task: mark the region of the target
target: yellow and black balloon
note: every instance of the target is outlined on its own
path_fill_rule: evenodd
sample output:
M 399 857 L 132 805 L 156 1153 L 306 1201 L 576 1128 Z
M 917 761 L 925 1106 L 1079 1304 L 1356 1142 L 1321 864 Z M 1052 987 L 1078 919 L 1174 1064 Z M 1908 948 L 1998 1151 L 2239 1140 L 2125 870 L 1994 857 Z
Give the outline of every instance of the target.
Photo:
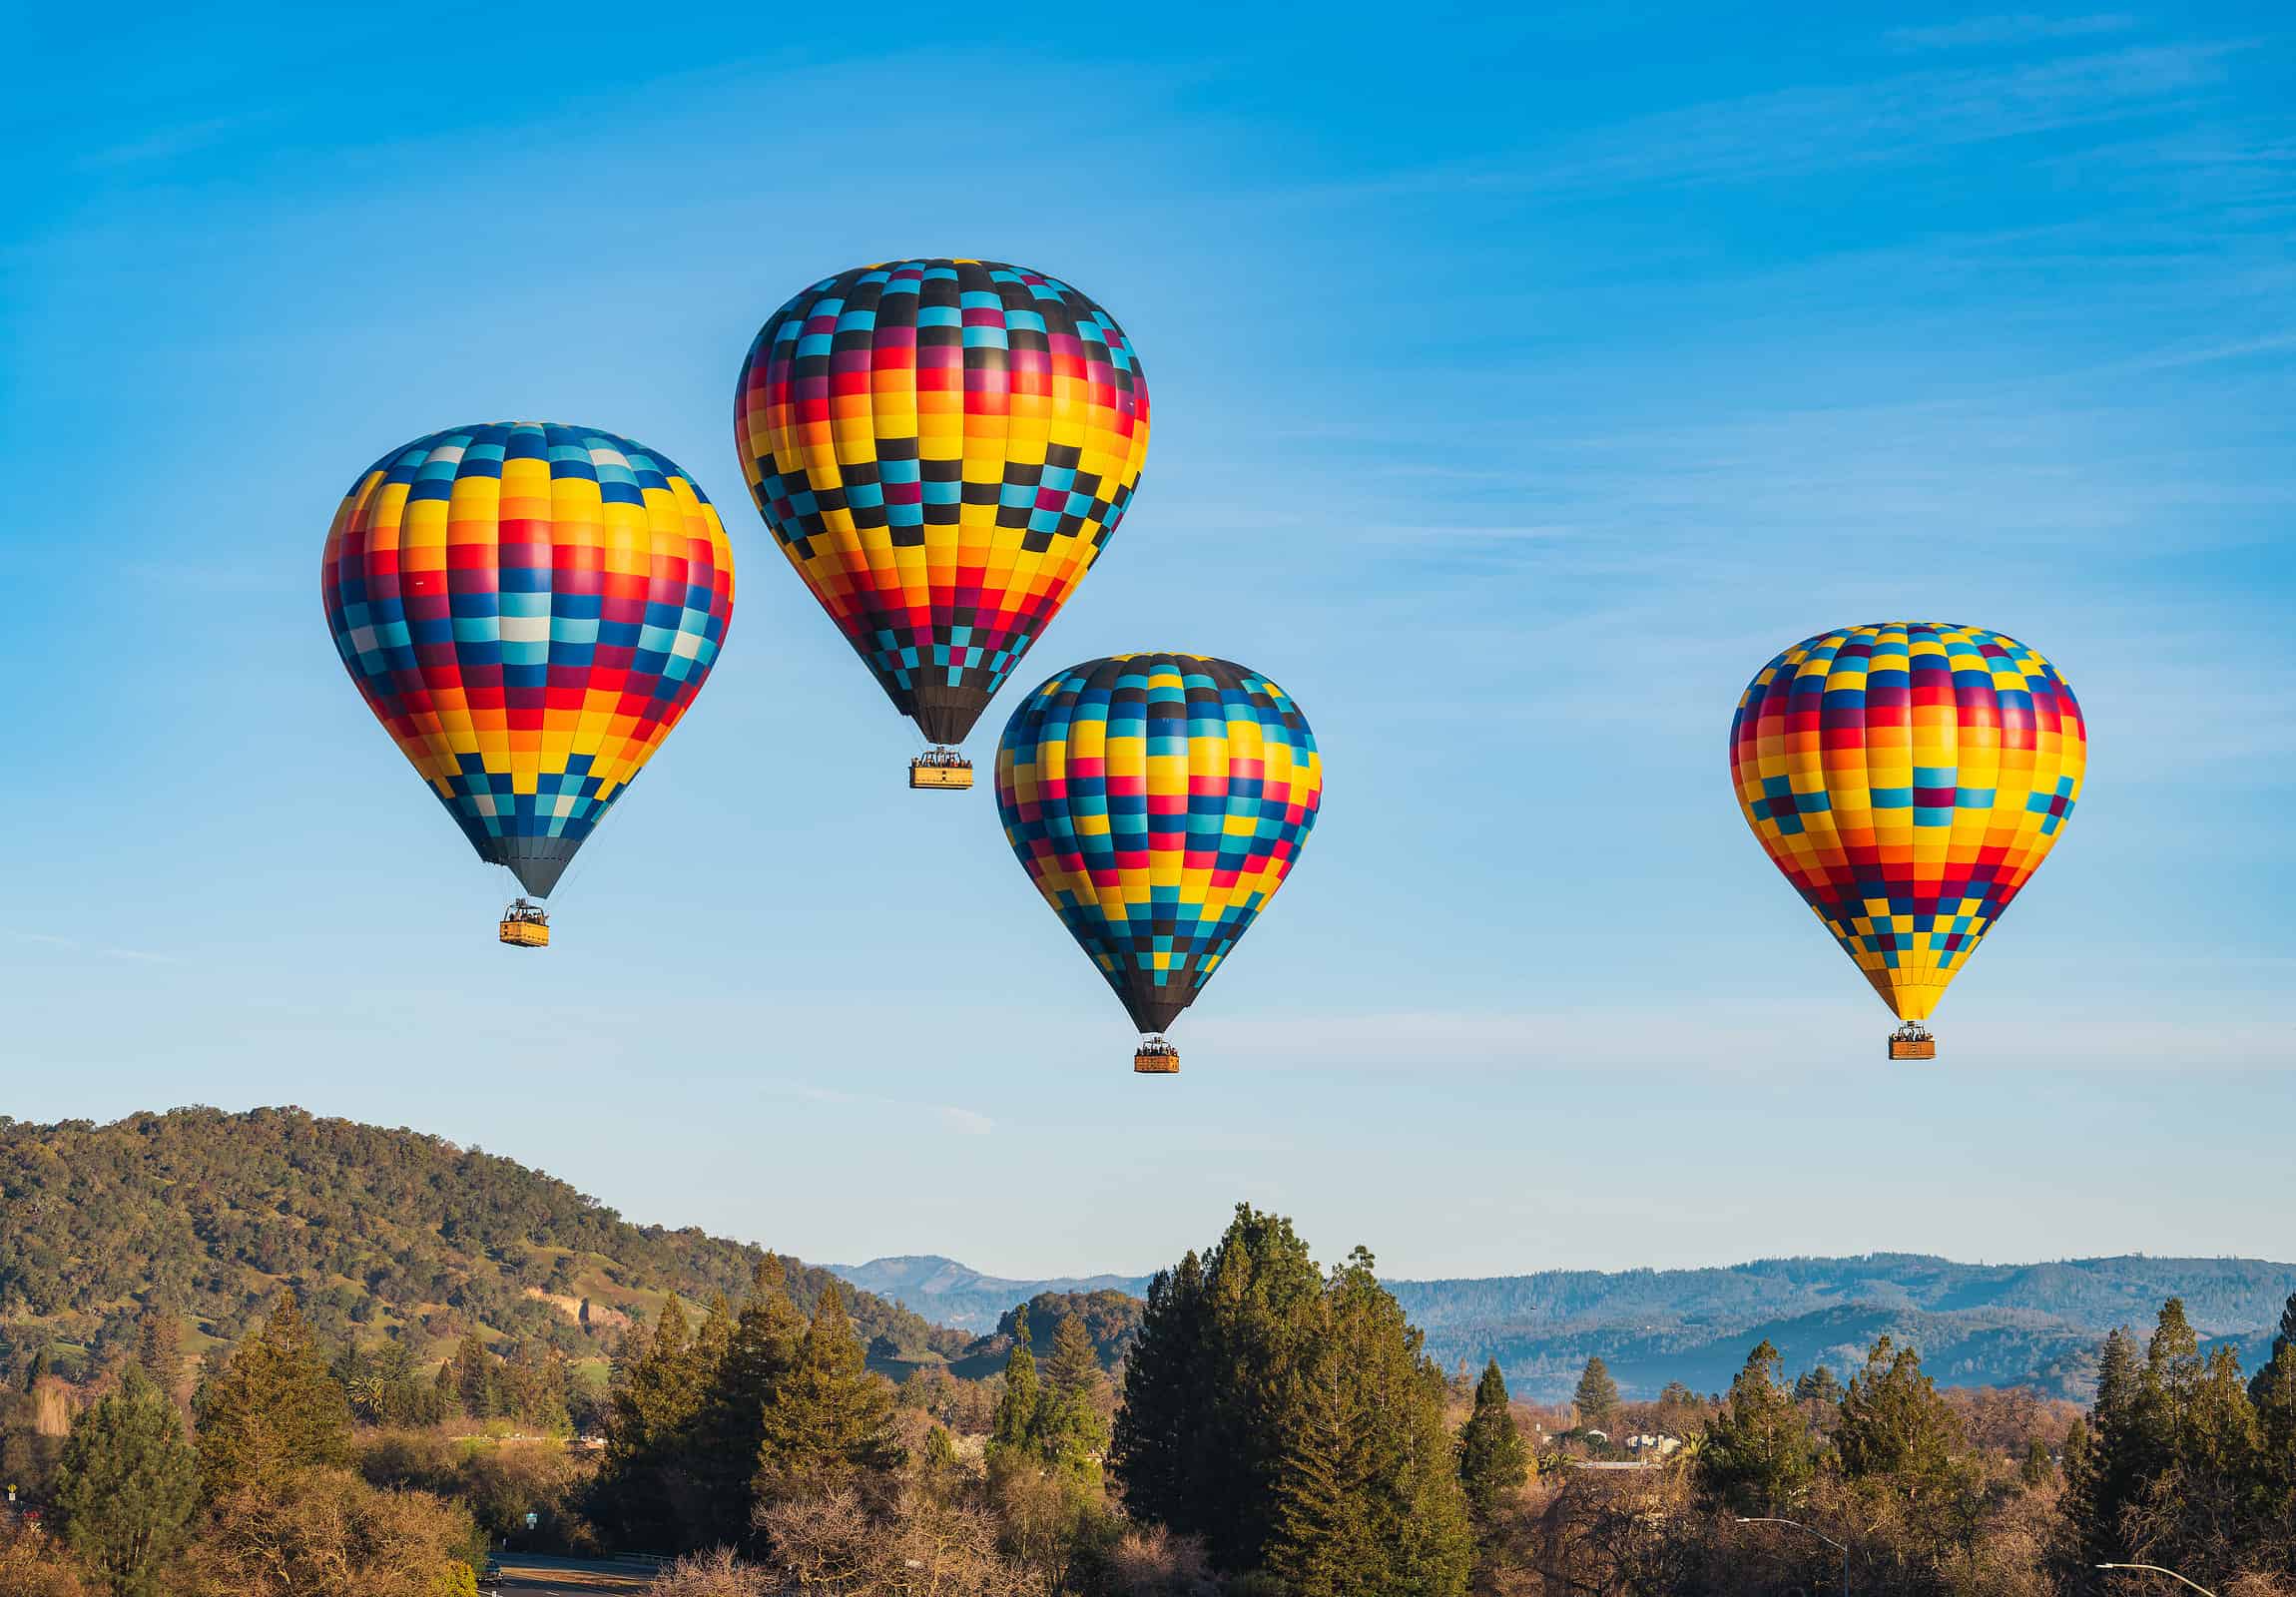
M 787 301 L 760 330 L 741 369 L 736 398 L 736 441 L 754 500 L 785 555 L 893 703 L 935 745 L 957 745 L 1105 548 L 1134 497 L 1146 455 L 1150 418 L 1146 379 L 1128 338 L 1109 313 L 1073 287 L 1030 268 L 971 259 L 921 259 L 858 267 L 818 281 Z
M 1893 1057 L 1929 1057 L 1932 1043 L 1919 1026 L 2062 835 L 2080 797 L 2087 753 L 2086 722 L 2069 686 L 2048 660 L 2015 639 L 1982 628 L 1942 623 L 1886 622 L 1823 632 L 1780 653 L 1757 674 L 1740 701 L 1729 740 L 1733 782 L 1741 809 L 1763 847 L 1905 1027 L 1893 1041 Z

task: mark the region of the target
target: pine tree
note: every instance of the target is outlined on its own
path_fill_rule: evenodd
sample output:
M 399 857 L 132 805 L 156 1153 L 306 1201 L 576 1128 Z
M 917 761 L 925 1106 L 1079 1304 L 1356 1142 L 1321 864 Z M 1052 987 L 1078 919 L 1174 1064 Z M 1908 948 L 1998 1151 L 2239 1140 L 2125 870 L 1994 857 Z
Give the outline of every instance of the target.
M 2019 1470 L 2020 1482 L 2029 1489 L 2035 1489 L 2044 1485 L 2055 1476 L 2055 1464 L 2046 1441 L 2036 1435 L 2029 1440 Z
M 1521 1490 L 1531 1474 L 1529 1450 L 1514 1421 L 1502 1372 L 1494 1356 L 1488 1362 L 1475 1389 L 1473 1412 L 1461 1428 L 1458 1439 L 1458 1471 L 1470 1514 L 1478 1525 L 1487 1525 L 1503 1502 Z
M 1257 1569 L 1273 1525 L 1274 1493 L 1287 1442 L 1282 1415 L 1287 1375 L 1296 1370 L 1324 1288 L 1323 1277 L 1289 1221 L 1239 1205 L 1226 1234 L 1202 1262 L 1193 1254 L 1152 1283 L 1139 1338 L 1128 1358 L 1124 1403 L 1118 1417 L 1111 1457 L 1134 1516 L 1204 1539 L 1213 1565 L 1235 1573 Z
M 345 1394 L 329 1373 L 311 1331 L 291 1297 L 285 1297 L 260 1330 L 233 1353 L 221 1374 L 203 1390 L 198 1407 L 197 1443 L 204 1490 L 212 1500 L 246 1486 L 275 1492 L 296 1469 L 347 1462 L 350 1419 Z
M 451 1360 L 455 1395 L 462 1412 L 472 1418 L 485 1419 L 497 1412 L 497 1385 L 492 1358 L 476 1331 L 472 1329 L 459 1340 Z
M 181 1326 L 173 1314 L 155 1309 L 146 1311 L 139 1330 L 137 1361 L 161 1392 L 173 1400 L 178 1393 L 182 1374 Z
M 114 1597 L 147 1597 L 186 1539 L 199 1501 L 198 1457 L 185 1438 L 182 1420 L 172 1400 L 139 1366 L 131 1364 L 119 1389 L 80 1413 L 64 1445 L 53 1497 L 67 1540 L 85 1564 L 107 1582 Z
M 1068 1313 L 1058 1323 L 1029 1431 L 1036 1450 L 1050 1465 L 1097 1483 L 1101 1458 L 1108 1444 L 1108 1432 L 1102 1409 L 1106 1383 L 1089 1333 L 1081 1318 Z
M 775 1389 L 765 1408 L 757 1478 L 759 1496 L 768 1503 L 828 1491 L 897 1467 L 903 1457 L 889 1430 L 891 1394 L 887 1383 L 866 1368 L 861 1348 L 844 1309 L 839 1288 L 825 1287 L 792 1368 Z
M 692 1532 L 686 1442 L 702 1396 L 685 1318 L 674 1296 L 665 1301 L 650 1333 L 626 1339 L 621 1377 L 611 1395 L 606 1425 L 607 1443 L 600 1470 L 598 1499 L 609 1522 L 624 1535 L 651 1546 L 682 1545 Z
M 2050 1564 L 2061 1587 L 2079 1592 L 2096 1587 L 2095 1565 L 2126 1558 L 2127 1549 L 2121 1523 L 2148 1465 L 2140 1411 L 2140 1376 L 2133 1338 L 2126 1330 L 2116 1329 L 2108 1334 L 2099 1351 L 2096 1395 L 2087 1420 L 2068 1435 L 2065 1451 L 2065 1486 L 2060 1502 L 2060 1526 L 2050 1548 Z
M 1709 1423 L 1694 1465 L 1702 1496 L 1736 1513 L 1755 1515 L 1778 1513 L 1790 1508 L 1809 1484 L 1815 1471 L 1815 1452 L 1806 1423 L 1782 1384 L 1782 1359 L 1767 1338 L 1752 1349 L 1739 1375 L 1734 1378 L 1722 1413 Z
M 1015 1340 L 1004 1371 L 1004 1387 L 993 1415 L 989 1444 L 993 1457 L 1027 1457 L 1035 1455 L 1037 1415 L 1041 1397 L 1025 1305 L 1015 1311 Z
M 1807 1371 L 1797 1379 L 1793 1392 L 1796 1401 L 1812 1401 L 1837 1405 L 1843 1397 L 1844 1389 L 1839 1379 L 1829 1366 L 1820 1364 Z
M 1592 1355 L 1586 1362 L 1574 1394 L 1578 1423 L 1581 1428 L 1608 1430 L 1614 1419 L 1620 1399 L 1618 1389 L 1600 1355 Z
M 1266 1547 L 1265 1564 L 1295 1597 L 1453 1597 L 1464 1590 L 1472 1559 L 1472 1537 L 1451 1438 L 1442 1422 L 1447 1383 L 1394 1299 L 1377 1281 L 1371 1256 L 1360 1247 L 1334 1275 L 1314 1306 L 1281 1417 L 1274 1523 Z
M 693 1428 L 692 1462 L 699 1495 L 697 1510 L 704 1544 L 737 1545 L 749 1530 L 754 1478 L 764 1436 L 764 1409 L 781 1381 L 794 1364 L 808 1325 L 788 1299 L 785 1268 L 777 1256 L 769 1253 L 756 1269 L 748 1297 L 730 1329 L 714 1379 L 706 1386 Z
M 1937 1395 L 1934 1380 L 1922 1372 L 1918 1351 L 1911 1346 L 1897 1347 L 1889 1335 L 1876 1340 L 1863 1372 L 1852 1376 L 1842 1402 L 1833 1441 L 1844 1476 L 1877 1481 L 1911 1503 L 1931 1504 L 1960 1486 L 1963 1472 L 1956 1459 L 1964 1447 L 1963 1429 L 1954 1411 Z

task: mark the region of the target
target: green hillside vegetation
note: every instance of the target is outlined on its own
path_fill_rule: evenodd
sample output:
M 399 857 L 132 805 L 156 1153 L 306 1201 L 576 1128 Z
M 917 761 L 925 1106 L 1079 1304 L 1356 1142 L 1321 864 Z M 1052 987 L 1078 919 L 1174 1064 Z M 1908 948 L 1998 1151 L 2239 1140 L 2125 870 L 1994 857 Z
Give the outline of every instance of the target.
M 1104 1289 L 1086 1292 L 1039 1291 L 1023 1305 L 1003 1312 L 993 1331 L 976 1339 L 948 1368 L 962 1378 L 981 1379 L 1003 1370 L 1017 1343 L 1016 1330 L 1024 1315 L 1034 1359 L 1050 1358 L 1057 1330 L 1066 1319 L 1074 1318 L 1090 1342 L 1095 1359 L 1103 1370 L 1115 1370 L 1140 1333 L 1144 1301 L 1118 1291 Z
M 316 1333 L 330 1343 L 396 1341 L 430 1361 L 469 1331 L 488 1344 L 535 1344 L 590 1363 L 576 1378 L 603 1379 L 603 1360 L 630 1322 L 653 1319 L 673 1294 L 698 1315 L 713 1296 L 746 1291 L 765 1251 L 700 1232 L 633 1225 L 565 1183 L 501 1157 L 404 1129 L 383 1129 L 280 1107 L 241 1114 L 193 1107 L 101 1125 L 81 1120 L 44 1125 L 0 1119 L 0 1369 L 20 1370 L 36 1355 L 69 1372 L 133 1347 L 151 1311 L 178 1322 L 180 1356 L 188 1367 L 212 1348 L 240 1341 L 290 1289 Z M 970 1338 L 866 1293 L 847 1291 L 849 1314 L 876 1365 L 894 1372 L 961 1353 Z M 787 1290 L 799 1312 L 810 1315 L 834 1277 L 789 1260 Z

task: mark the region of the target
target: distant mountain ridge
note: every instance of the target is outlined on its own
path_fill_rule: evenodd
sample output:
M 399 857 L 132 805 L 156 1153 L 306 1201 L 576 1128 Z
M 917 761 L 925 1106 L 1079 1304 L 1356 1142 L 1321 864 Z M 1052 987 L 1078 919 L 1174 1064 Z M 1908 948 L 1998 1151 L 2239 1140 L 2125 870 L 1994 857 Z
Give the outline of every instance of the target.
M 2240 1259 L 2112 1257 L 2013 1265 L 1968 1265 L 1931 1255 L 1877 1254 L 1845 1258 L 1789 1258 L 1694 1270 L 1552 1271 L 1520 1276 L 1388 1283 L 1441 1363 L 1498 1357 L 1519 1396 L 1564 1401 L 1588 1355 L 1600 1353 L 1628 1396 L 1648 1396 L 1672 1378 L 1706 1391 L 1724 1389 L 1753 1344 L 1766 1337 L 1779 1347 L 1790 1373 L 1824 1363 L 1846 1377 L 1876 1337 L 1884 1332 L 1920 1347 L 1928 1370 L 1948 1385 L 2032 1385 L 2051 1395 L 2087 1396 L 2097 1341 L 2117 1324 L 2148 1329 L 2163 1299 L 2178 1295 L 2205 1337 L 2237 1342 L 2252 1365 L 2269 1346 L 2270 1329 L 2296 1285 L 2296 1264 Z M 931 1320 L 984 1331 L 1015 1304 L 1044 1291 L 1145 1291 L 1146 1278 L 1106 1276 L 1031 1282 L 983 1276 L 945 1257 L 911 1256 L 829 1270 Z
M 859 1266 L 833 1264 L 822 1267 L 854 1286 L 902 1305 L 931 1322 L 985 1334 L 996 1331 L 1000 1320 L 1017 1306 L 1042 1294 L 1082 1295 L 1111 1290 L 1135 1298 L 1143 1297 L 1150 1277 L 1106 1275 L 1025 1280 L 987 1276 L 943 1256 L 886 1256 Z

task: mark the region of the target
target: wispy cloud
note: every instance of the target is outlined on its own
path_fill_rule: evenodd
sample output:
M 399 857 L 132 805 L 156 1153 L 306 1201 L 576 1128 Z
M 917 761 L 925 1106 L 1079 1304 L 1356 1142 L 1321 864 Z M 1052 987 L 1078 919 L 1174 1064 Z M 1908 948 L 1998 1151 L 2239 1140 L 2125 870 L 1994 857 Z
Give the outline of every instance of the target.
M 1774 1013 L 1736 1015 L 1616 1009 L 1464 1013 L 1445 1010 L 1195 1022 L 1202 1039 L 1271 1067 L 1393 1072 L 1399 1067 L 1537 1069 L 1678 1069 L 1688 1064 L 1715 1070 L 1827 1069 L 1872 1061 L 1888 1021 L 1879 1009 L 1865 1032 Z M 1949 1036 L 1951 1065 L 1990 1069 L 2284 1070 L 2296 1065 L 2296 1043 L 2283 1024 L 2263 1019 L 2009 1019 L 1972 1020 Z
M 995 1128 L 995 1121 L 985 1114 L 958 1106 L 803 1085 L 792 1089 L 796 1096 L 815 1102 L 861 1106 L 934 1117 L 947 1129 L 960 1135 L 977 1136 L 990 1134 Z
M 2069 17 L 2051 17 L 2033 14 L 2008 14 L 1972 18 L 1951 24 L 1893 28 L 1884 37 L 1889 44 L 1903 50 L 1936 50 L 2024 44 L 2126 31 L 2135 25 L 2135 18 L 2125 13 L 2100 13 Z
M 2245 46 L 2230 41 L 2093 52 L 2008 66 L 1921 69 L 1862 83 L 1801 86 L 1653 113 L 1497 163 L 1454 165 L 1303 191 L 1309 198 L 1348 199 L 1488 192 L 1564 193 L 1747 182 L 1930 158 L 1964 147 L 2183 110 L 2224 81 L 2226 60 Z
M 175 956 L 152 951 L 84 941 L 80 939 L 55 934 L 9 929 L 5 934 L 17 942 L 56 948 L 62 951 L 112 959 L 164 964 L 178 964 L 183 962 Z

